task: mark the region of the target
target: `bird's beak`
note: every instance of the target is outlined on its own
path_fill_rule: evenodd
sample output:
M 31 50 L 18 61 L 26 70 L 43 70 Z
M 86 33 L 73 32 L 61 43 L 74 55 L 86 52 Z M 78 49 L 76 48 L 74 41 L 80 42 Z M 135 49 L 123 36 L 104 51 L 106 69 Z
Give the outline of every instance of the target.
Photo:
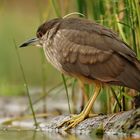
M 33 38 L 24 42 L 24 43 L 19 46 L 20 47 L 25 47 L 31 45 L 33 45 L 38 46 L 39 44 L 39 40 L 36 36 L 35 38 Z

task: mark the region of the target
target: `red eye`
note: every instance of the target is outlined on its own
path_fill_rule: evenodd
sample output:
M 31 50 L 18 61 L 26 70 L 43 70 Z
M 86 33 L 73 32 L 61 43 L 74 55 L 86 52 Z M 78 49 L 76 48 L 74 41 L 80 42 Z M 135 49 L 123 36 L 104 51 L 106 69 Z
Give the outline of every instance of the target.
M 43 34 L 42 32 L 37 32 L 37 35 L 35 35 L 39 38 L 40 38 L 44 35 Z

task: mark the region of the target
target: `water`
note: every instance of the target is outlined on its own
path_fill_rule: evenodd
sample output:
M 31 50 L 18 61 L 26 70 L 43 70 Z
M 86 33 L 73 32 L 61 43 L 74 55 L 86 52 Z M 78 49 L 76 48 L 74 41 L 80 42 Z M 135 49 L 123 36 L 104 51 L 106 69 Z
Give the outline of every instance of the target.
M 2 130 L 4 131 L 0 131 L 0 140 L 140 140 L 140 138 L 133 138 L 122 135 L 111 135 L 97 136 L 94 134 L 82 135 L 84 134 L 78 135 L 65 133 L 59 134 L 61 133 L 56 133 L 43 131 L 39 131 L 23 130 L 12 130 L 8 131 L 6 130 Z
M 48 129 L 42 126 L 46 126 L 46 124 L 43 119 L 38 119 L 38 122 L 40 122 L 39 128 L 37 129 L 36 130 L 33 124 L 34 124 L 32 118 L 31 120 L 15 121 L 11 123 L 13 124 L 2 125 L 2 122 L 5 122 L 6 118 L 1 118 L 0 121 L 0 140 L 140 140 L 140 137 L 138 138 L 136 138 L 136 135 L 132 138 L 123 134 L 117 134 L 117 135 L 110 133 L 102 135 L 96 135 L 97 130 L 92 130 L 92 132 L 90 133 L 85 131 L 86 130 L 81 131 L 76 132 L 76 134 L 72 134 L 74 133 L 73 130 L 71 135 L 70 133 L 66 133 L 65 131 L 56 131 L 56 129 Z M 44 122 L 43 125 L 41 125 L 41 122 Z M 85 132 L 83 134 L 83 131 Z M 138 137 L 138 134 L 137 136 Z

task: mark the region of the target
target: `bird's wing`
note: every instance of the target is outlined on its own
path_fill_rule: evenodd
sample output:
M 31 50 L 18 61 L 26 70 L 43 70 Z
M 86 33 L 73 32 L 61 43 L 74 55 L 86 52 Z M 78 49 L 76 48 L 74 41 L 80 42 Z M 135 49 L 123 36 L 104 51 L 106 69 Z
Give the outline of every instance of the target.
M 125 66 L 125 62 L 123 57 L 126 57 L 127 59 L 131 59 L 131 57 L 135 57 L 135 55 L 132 50 L 127 47 L 125 43 L 124 43 L 120 40 L 109 30 L 100 31 L 100 34 L 95 32 L 87 32 L 85 29 L 84 31 L 69 29 L 61 29 L 57 31 L 57 32 L 54 39 L 54 44 L 58 50 L 59 51 L 60 59 L 61 64 L 64 70 L 70 73 L 80 74 L 87 77 L 94 79 L 97 79 L 105 82 L 114 81 L 116 80 L 116 77 L 120 75 L 120 73 L 124 71 Z
M 92 46 L 98 49 L 103 50 L 108 50 L 110 49 L 119 53 L 122 55 L 126 55 L 125 57 L 129 56 L 134 57 L 136 56 L 134 52 L 129 48 L 129 46 L 120 39 L 117 34 L 110 29 L 107 28 L 99 24 L 93 22 L 93 21 L 77 18 L 69 18 L 67 19 L 63 19 L 61 23 L 60 24 L 60 29 L 63 33 L 64 36 L 67 36 L 67 39 L 75 43 L 83 45 L 87 45 Z

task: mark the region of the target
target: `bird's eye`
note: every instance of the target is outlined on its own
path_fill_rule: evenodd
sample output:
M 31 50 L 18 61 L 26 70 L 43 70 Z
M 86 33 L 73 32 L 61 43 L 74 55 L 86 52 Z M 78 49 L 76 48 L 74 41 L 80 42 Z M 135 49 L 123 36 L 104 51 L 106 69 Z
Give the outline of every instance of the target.
M 39 38 L 41 38 L 43 35 L 43 33 L 41 32 L 37 32 L 36 36 Z

